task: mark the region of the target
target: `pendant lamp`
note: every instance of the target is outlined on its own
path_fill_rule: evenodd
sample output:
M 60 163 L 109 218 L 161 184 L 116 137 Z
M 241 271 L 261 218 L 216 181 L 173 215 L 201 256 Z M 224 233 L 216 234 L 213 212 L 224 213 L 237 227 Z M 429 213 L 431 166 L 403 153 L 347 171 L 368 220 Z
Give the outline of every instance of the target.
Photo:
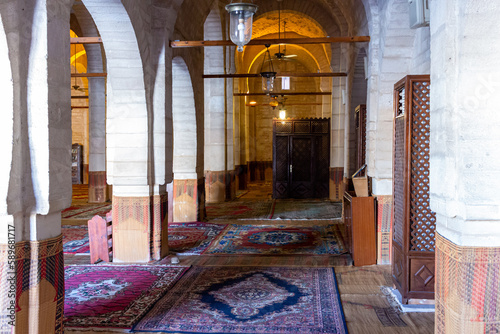
M 242 52 L 243 50 L 243 46 L 247 44 L 250 40 L 252 35 L 252 26 L 253 16 L 257 10 L 259 6 L 249 3 L 232 3 L 225 6 L 225 8 L 230 15 L 230 38 L 232 42 L 238 46 L 237 51 Z

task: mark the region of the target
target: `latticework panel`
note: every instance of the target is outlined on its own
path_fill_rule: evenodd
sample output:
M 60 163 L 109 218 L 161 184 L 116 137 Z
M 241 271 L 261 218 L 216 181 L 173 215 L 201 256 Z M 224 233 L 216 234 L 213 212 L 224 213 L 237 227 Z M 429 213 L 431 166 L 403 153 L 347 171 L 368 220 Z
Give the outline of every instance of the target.
M 316 121 L 312 121 L 311 123 L 312 129 L 312 133 L 328 133 L 329 131 L 329 122 L 324 120 L 320 121 L 320 120 Z
M 292 122 L 276 122 L 276 133 L 292 133 Z
M 405 176 L 404 178 L 405 150 L 405 118 L 401 116 L 395 119 L 394 142 L 394 190 L 394 223 L 393 240 L 403 246 L 403 238 L 404 230 L 403 232 L 405 218 L 404 211 L 405 204 L 404 197 L 404 184 Z
M 292 176 L 294 182 L 307 181 L 311 181 L 311 138 L 293 138 L 292 160 L 293 164 Z
M 410 242 L 410 249 L 414 251 L 434 251 L 435 247 L 435 224 L 436 222 L 435 213 L 431 211 L 429 203 L 429 145 L 430 137 L 429 82 L 414 82 L 412 98 L 413 100 L 411 132 L 411 167 L 410 190 L 410 231 L 411 235 Z
M 301 122 L 296 121 L 295 123 L 294 121 L 294 133 L 310 133 L 311 128 L 310 127 L 310 123 L 309 121 Z
M 288 182 L 288 175 L 289 163 L 287 158 L 287 154 L 277 154 L 276 159 L 276 181 L 284 182 Z M 275 140 L 276 142 L 276 152 L 288 152 L 288 143 L 289 139 L 288 136 L 276 136 Z

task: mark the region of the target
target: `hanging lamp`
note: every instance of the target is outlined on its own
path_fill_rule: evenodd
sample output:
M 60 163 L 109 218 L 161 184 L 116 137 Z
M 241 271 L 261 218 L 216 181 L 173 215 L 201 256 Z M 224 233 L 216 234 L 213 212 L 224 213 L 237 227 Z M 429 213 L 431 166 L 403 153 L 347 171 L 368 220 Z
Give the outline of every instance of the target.
M 225 6 L 226 11 L 230 14 L 230 38 L 232 42 L 238 46 L 237 50 L 242 53 L 243 49 L 243 46 L 247 44 L 250 40 L 252 35 L 252 26 L 253 16 L 257 10 L 258 6 L 254 4 L 250 3 L 231 3 Z
M 274 89 L 274 84 L 277 72 L 275 72 L 269 50 L 269 44 L 266 44 L 266 51 L 264 54 L 264 58 L 261 67 L 260 74 L 262 78 L 262 89 L 265 94 L 269 95 Z
M 281 104 L 279 108 L 279 119 L 283 120 L 286 119 L 286 113 L 285 102 L 286 98 L 284 97 L 283 96 Z

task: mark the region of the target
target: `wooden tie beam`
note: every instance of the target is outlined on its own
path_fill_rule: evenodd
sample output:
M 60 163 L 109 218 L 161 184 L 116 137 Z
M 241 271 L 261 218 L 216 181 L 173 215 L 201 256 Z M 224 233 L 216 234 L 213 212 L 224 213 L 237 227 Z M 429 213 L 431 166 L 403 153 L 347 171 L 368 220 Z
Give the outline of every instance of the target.
M 253 39 L 246 45 L 274 45 L 278 44 L 282 45 L 287 44 L 313 44 L 336 43 L 346 43 L 367 42 L 371 41 L 369 36 L 351 36 L 349 37 L 331 37 L 309 38 L 298 38 L 276 39 Z M 215 40 L 213 41 L 170 41 L 170 47 L 175 48 L 201 47 L 216 46 L 236 46 L 231 40 Z
M 102 43 L 102 41 L 101 37 L 77 37 L 75 38 L 70 38 L 70 44 L 98 44 Z
M 264 93 L 233 93 L 233 96 L 262 96 L 266 95 L 277 96 L 281 96 L 288 95 L 286 96 L 301 95 L 330 95 L 333 93 L 329 92 L 273 92 L 268 94 Z
M 342 72 L 336 73 L 289 73 L 283 72 L 277 74 L 276 77 L 345 77 L 348 75 Z M 242 74 L 209 74 L 201 76 L 205 79 L 224 78 L 248 78 L 261 77 L 261 75 L 257 73 L 244 73 Z

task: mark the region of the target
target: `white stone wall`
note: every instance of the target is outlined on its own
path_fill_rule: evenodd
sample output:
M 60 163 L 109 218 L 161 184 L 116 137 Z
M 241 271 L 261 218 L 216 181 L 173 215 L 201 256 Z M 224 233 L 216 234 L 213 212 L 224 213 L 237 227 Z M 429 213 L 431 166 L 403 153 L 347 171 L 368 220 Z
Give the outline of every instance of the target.
M 499 165 L 500 147 L 500 131 L 496 130 L 500 123 L 498 108 L 500 101 L 500 28 L 497 21 L 500 16 L 500 4 L 486 0 L 470 1 L 432 0 L 431 5 L 431 66 L 433 70 L 431 74 L 431 109 L 430 178 L 431 208 L 437 213 L 437 231 L 456 244 L 467 246 L 500 246 L 500 169 Z
M 197 163 L 197 140 L 196 111 L 194 101 L 194 95 L 190 77 L 189 71 L 184 61 L 181 57 L 175 57 L 172 62 L 172 70 L 173 86 L 172 84 L 173 106 L 172 113 L 174 133 L 174 140 L 173 167 L 174 179 L 197 179 L 196 169 Z

